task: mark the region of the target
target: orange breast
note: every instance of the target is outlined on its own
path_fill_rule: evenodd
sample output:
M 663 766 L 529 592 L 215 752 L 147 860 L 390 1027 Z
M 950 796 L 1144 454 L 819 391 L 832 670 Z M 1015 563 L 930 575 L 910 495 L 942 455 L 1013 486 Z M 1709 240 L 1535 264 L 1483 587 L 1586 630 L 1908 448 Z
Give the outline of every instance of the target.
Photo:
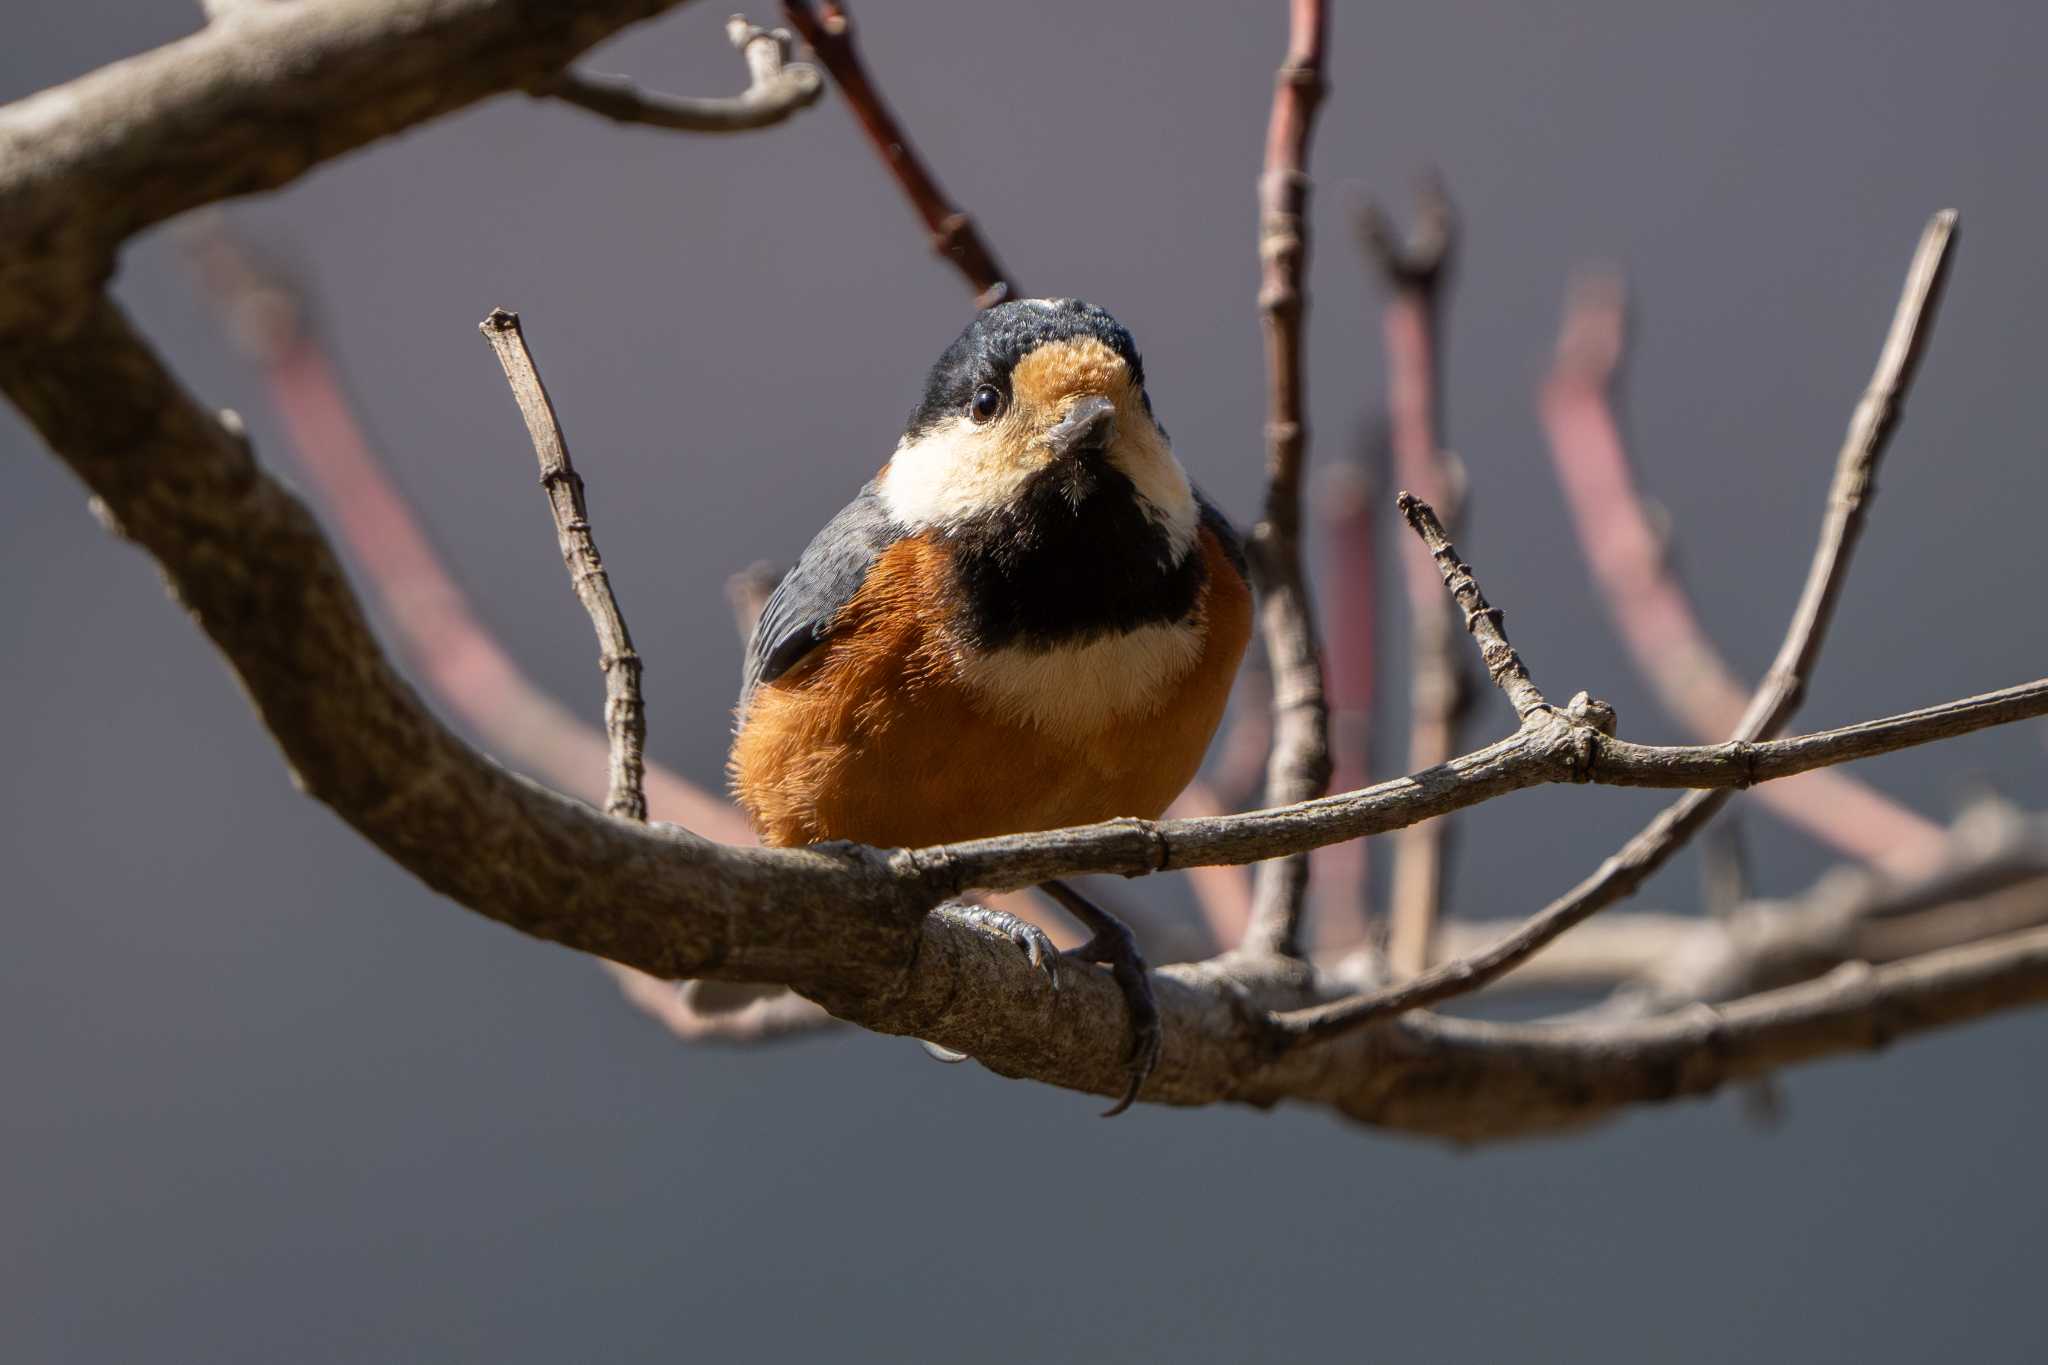
M 735 795 L 766 843 L 788 845 L 840 838 L 882 846 L 914 846 L 1077 824 L 1120 816 L 1157 817 L 1193 777 L 1221 718 L 1251 630 L 1250 592 L 1213 534 L 1203 527 L 1199 541 L 1208 575 L 1192 619 L 1202 638 L 1194 664 L 1139 711 L 1099 725 L 1052 727 L 1001 714 L 963 682 L 944 620 L 950 581 L 940 547 L 921 537 L 906 538 L 886 551 L 841 614 L 833 638 L 799 668 L 755 690 L 743 715 L 729 764 Z

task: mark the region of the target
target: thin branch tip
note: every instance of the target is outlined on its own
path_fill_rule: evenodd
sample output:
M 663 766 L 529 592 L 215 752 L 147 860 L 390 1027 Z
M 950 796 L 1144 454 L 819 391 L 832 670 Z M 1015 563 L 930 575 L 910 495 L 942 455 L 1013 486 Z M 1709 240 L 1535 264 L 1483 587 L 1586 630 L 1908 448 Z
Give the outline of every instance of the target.
M 742 55 L 749 72 L 749 86 L 740 95 L 729 97 L 681 97 L 644 93 L 625 78 L 603 77 L 565 70 L 535 86 L 533 94 L 562 101 L 621 124 L 636 124 L 681 132 L 718 134 L 751 131 L 776 126 L 819 100 L 825 88 L 822 73 L 808 64 L 787 62 L 793 38 L 788 30 L 759 27 L 737 13 L 728 19 L 725 30 L 730 44 Z
M 526 343 L 517 313 L 494 307 L 479 326 L 499 361 L 528 430 L 556 528 L 558 544 L 575 593 L 590 619 L 600 646 L 599 662 L 605 681 L 605 718 L 608 747 L 607 814 L 635 822 L 645 822 L 648 812 L 645 790 L 645 709 L 641 691 L 642 666 L 596 544 L 587 509 L 584 484 L 574 465 L 558 418 Z
M 1359 246 L 1392 292 L 1419 295 L 1434 305 L 1449 274 L 1457 246 L 1458 222 L 1445 178 L 1432 167 L 1417 175 L 1415 193 L 1416 210 L 1409 233 L 1403 238 L 1392 223 L 1391 215 L 1370 197 L 1358 203 L 1354 215 L 1354 228 Z

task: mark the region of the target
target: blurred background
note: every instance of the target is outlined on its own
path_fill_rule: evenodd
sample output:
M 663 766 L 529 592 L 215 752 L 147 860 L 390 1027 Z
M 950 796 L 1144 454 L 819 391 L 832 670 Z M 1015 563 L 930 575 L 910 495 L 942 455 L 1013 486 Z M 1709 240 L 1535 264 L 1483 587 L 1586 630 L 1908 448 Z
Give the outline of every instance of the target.
M 297 793 L 228 676 L 138 555 L 94 526 L 76 483 L 3 412 L 0 863 L 11 943 L 0 969 L 0 1356 L 10 1360 L 1105 1359 L 2039 1359 L 2048 1342 L 2038 1287 L 2044 1014 L 2023 1014 L 1787 1074 L 1783 1122 L 1757 1127 L 1732 1097 L 1641 1111 L 1579 1137 L 1460 1152 L 1297 1111 L 1140 1112 L 1103 1124 L 1096 1100 L 933 1063 L 911 1042 L 843 1032 L 749 1050 L 680 1044 L 589 963 L 442 903 Z M 1462 541 L 1546 688 L 1611 698 L 1632 738 L 1680 738 L 1630 666 L 1589 585 L 1532 411 L 1569 270 L 1592 259 L 1626 269 L 1636 312 L 1626 417 L 1640 477 L 1669 513 L 1705 623 L 1748 677 L 1769 661 L 1806 560 L 1835 449 L 1928 212 L 1959 207 L 1964 241 L 1938 330 L 1800 728 L 1841 723 L 2038 677 L 2048 475 L 2037 413 L 2048 298 L 2041 257 L 2048 8 L 2020 2 L 1654 5 L 1445 3 L 1337 7 L 1315 172 L 1310 378 L 1316 460 L 1355 449 L 1383 403 L 1378 284 L 1351 243 L 1350 211 L 1369 192 L 1406 214 L 1413 172 L 1440 166 L 1466 225 L 1447 338 L 1448 439 L 1471 473 L 1473 509 Z M 654 755 L 715 785 L 738 664 L 723 577 L 753 559 L 788 560 L 886 455 L 925 369 L 971 307 L 833 95 L 783 128 L 724 140 L 614 127 L 574 110 L 509 96 L 323 168 L 288 191 L 231 206 L 233 227 L 303 272 L 363 417 L 486 622 L 534 679 L 593 721 L 601 698 L 589 627 L 567 591 L 517 415 L 475 323 L 493 304 L 518 308 L 588 480 L 601 543 L 645 659 Z M 1284 7 L 917 3 L 860 7 L 866 57 L 914 138 L 1026 291 L 1088 296 L 1133 328 L 1183 462 L 1241 520 L 1256 503 L 1262 400 L 1252 194 Z M 1515 916 L 1572 883 L 1661 802 L 1654 792 L 1528 792 L 1461 817 L 1453 912 Z M 198 395 L 243 412 L 267 462 L 294 478 L 293 455 L 257 375 L 225 339 L 169 229 L 130 246 L 118 292 Z M 70 0 L 13 7 L 0 82 L 9 100 L 196 29 L 197 6 Z M 1942 821 L 1983 790 L 2048 805 L 2042 727 L 2029 724 L 1862 765 L 1868 781 Z M 692 6 L 600 51 L 588 65 L 682 93 L 740 88 L 720 9 Z M 1738 806 L 1764 894 L 1796 894 L 1834 858 L 1750 806 Z M 1379 762 L 1399 762 L 1406 630 L 1389 599 Z M 1689 856 L 1649 887 L 1641 907 L 1695 909 L 1699 877 Z M 1122 889 L 1187 914 L 1180 887 Z M 1475 732 L 1511 721 L 1489 693 Z

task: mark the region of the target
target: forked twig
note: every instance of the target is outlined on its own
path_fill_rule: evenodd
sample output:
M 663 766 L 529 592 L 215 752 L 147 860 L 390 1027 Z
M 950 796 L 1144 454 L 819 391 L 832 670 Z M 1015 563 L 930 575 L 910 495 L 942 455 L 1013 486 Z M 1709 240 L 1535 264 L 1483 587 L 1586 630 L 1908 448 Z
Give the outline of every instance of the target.
M 1811 566 L 1780 650 L 1732 737 L 1738 743 L 1765 739 L 1780 728 L 1797 707 L 1843 585 L 1855 543 L 1865 521 L 1874 475 L 1923 352 L 1950 262 L 1956 215 L 1947 209 L 1935 215 L 1923 231 L 1870 385 L 1853 413 L 1840 453 Z M 1371 1021 L 1467 993 L 1500 976 L 1578 922 L 1632 893 L 1725 804 L 1733 790 L 1693 790 L 1672 804 L 1580 885 L 1530 918 L 1519 930 L 1483 952 L 1449 962 L 1390 989 L 1273 1017 L 1278 1028 L 1292 1042 L 1330 1037 Z
M 1667 708 L 1701 739 L 1730 733 L 1747 702 L 1746 690 L 1710 639 L 1673 567 L 1664 536 L 1648 513 L 1633 474 L 1614 409 L 1612 390 L 1624 343 L 1626 313 L 1620 280 L 1597 272 L 1576 278 L 1568 296 L 1552 370 L 1544 383 L 1539 406 L 1552 458 L 1592 576 L 1635 663 Z M 1940 858 L 1947 837 L 1941 827 L 1892 800 L 1851 773 L 1820 770 L 1759 789 L 1754 798 L 1786 821 L 1848 855 L 1900 872 L 1927 866 Z
M 750 77 L 749 89 L 734 97 L 684 97 L 644 94 L 629 80 L 565 71 L 534 89 L 534 95 L 557 99 L 614 121 L 694 133 L 725 133 L 756 130 L 782 123 L 819 99 L 825 86 L 819 70 L 805 63 L 787 63 L 790 35 L 786 30 L 768 30 L 753 25 L 736 14 L 727 22 L 727 37 L 746 60 Z

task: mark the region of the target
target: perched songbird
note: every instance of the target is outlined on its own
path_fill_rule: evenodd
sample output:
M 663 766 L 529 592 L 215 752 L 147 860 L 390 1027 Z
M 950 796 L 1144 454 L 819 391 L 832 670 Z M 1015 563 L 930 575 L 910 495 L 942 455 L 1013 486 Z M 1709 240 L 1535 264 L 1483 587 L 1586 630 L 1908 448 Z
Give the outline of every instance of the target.
M 748 649 L 729 773 L 735 794 L 766 844 L 847 840 L 886 847 L 917 846 L 1129 817 L 1157 818 L 1194 776 L 1221 717 L 1250 632 L 1251 606 L 1240 547 L 1228 523 L 1191 485 L 1153 413 L 1132 336 L 1106 312 L 1075 299 L 1006 302 L 981 313 L 939 358 L 890 461 L 816 537 L 766 603 Z M 1074 956 L 1111 965 L 1133 1011 L 1130 1101 L 1158 1054 L 1158 1023 L 1141 959 L 1123 925 L 1061 884 L 1045 888 L 1095 934 Z M 981 912 L 1024 944 L 1018 921 Z

